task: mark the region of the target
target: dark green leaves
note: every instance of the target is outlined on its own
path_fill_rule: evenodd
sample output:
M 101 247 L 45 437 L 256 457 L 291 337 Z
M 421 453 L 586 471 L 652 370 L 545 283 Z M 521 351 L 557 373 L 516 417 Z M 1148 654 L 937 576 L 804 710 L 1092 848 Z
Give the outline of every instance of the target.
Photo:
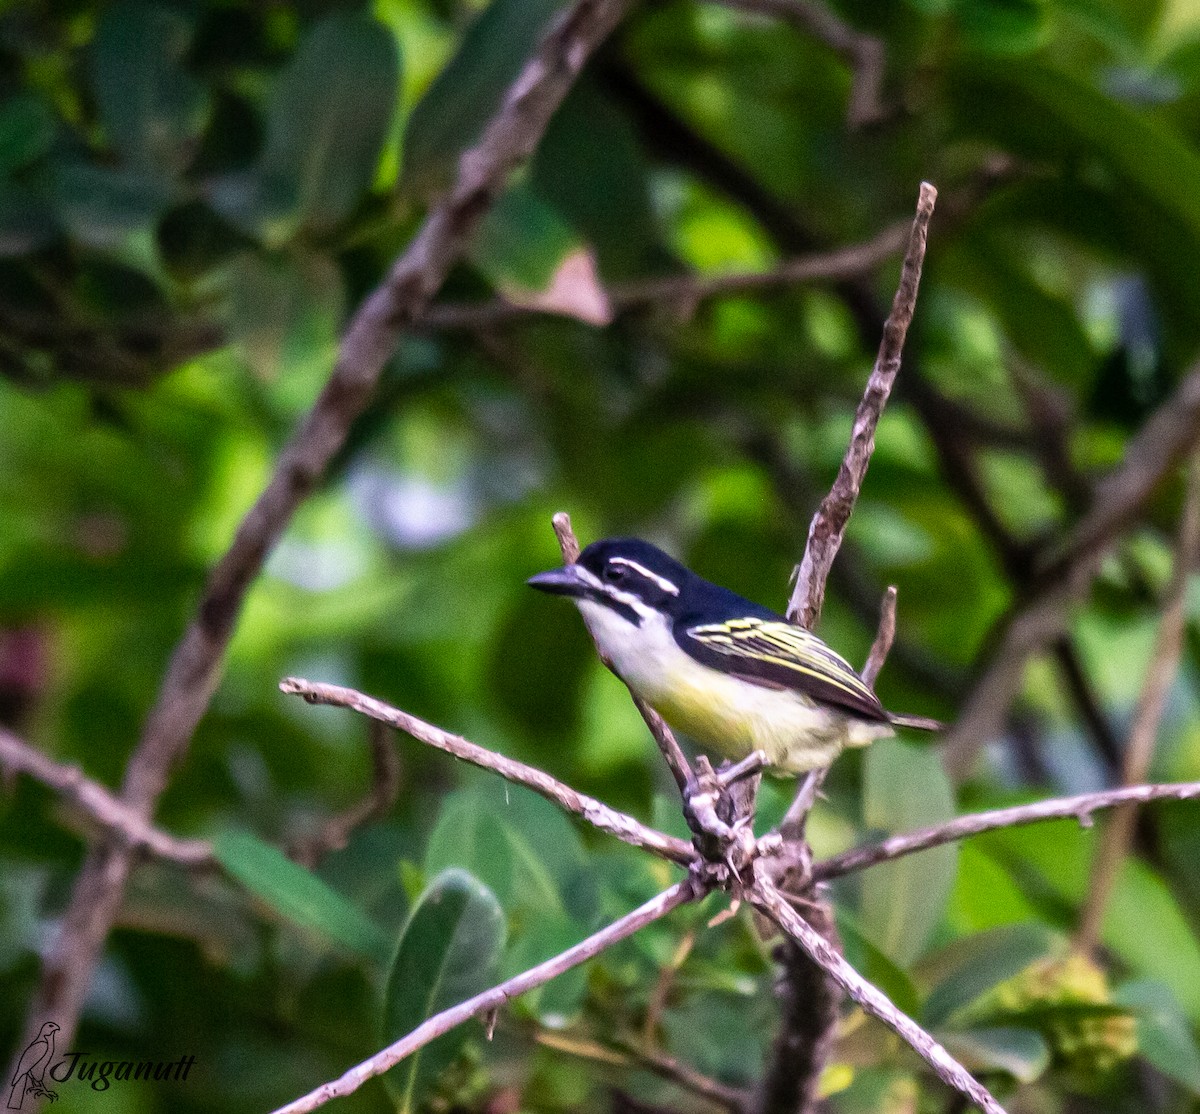
M 227 873 L 281 916 L 297 924 L 317 931 L 351 951 L 381 960 L 389 951 L 386 936 L 366 915 L 315 875 L 286 857 L 276 848 L 245 832 L 225 831 L 214 840 L 214 855 Z
M 252 172 L 228 178 L 217 186 L 213 201 L 241 227 L 273 244 L 285 243 L 301 225 L 321 232 L 344 220 L 371 185 L 396 107 L 400 60 L 394 38 L 378 23 L 365 14 L 349 12 L 328 16 L 311 30 L 274 88 L 267 117 L 265 147 Z
M 412 112 L 404 138 L 404 182 L 409 189 L 422 195 L 438 191 L 449 179 L 460 153 L 473 142 L 533 49 L 562 0 L 493 0 L 468 29 L 457 52 Z
M 183 60 L 193 32 L 188 20 L 179 12 L 146 4 L 121 4 L 109 9 L 101 20 L 91 51 L 92 83 L 106 135 L 127 168 L 146 175 L 171 174 L 182 169 L 189 160 L 207 113 L 207 98 L 202 87 L 186 72 Z
M 484 990 L 490 985 L 505 938 L 505 921 L 499 903 L 488 888 L 465 871 L 450 868 L 437 876 L 420 898 L 403 929 L 387 980 L 384 1010 L 384 1039 L 391 1042 L 409 1033 L 428 1018 Z M 458 1056 L 470 1033 L 459 1026 L 414 1053 L 384 1077 L 399 1109 L 407 1114 L 414 1109 L 447 1066 Z
M 921 954 L 940 919 L 954 880 L 958 850 L 949 844 L 870 869 L 863 880 L 862 920 L 871 937 L 889 957 L 904 966 Z M 910 746 L 887 738 L 871 746 L 865 758 L 864 821 L 869 828 L 889 832 L 899 832 L 952 819 L 955 809 L 951 790 L 935 748 Z

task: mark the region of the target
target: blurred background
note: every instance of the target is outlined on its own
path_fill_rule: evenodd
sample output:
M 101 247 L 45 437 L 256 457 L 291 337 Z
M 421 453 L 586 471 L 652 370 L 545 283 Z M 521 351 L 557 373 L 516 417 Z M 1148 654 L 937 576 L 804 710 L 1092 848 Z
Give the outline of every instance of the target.
M 567 509 L 581 539 L 635 533 L 665 546 L 703 575 L 782 610 L 813 510 L 837 471 L 899 271 L 896 236 L 853 275 L 707 296 L 719 275 L 774 272 L 793 257 L 869 242 L 911 217 L 920 179 L 940 188 L 916 320 L 863 492 L 832 575 L 820 635 L 860 666 L 888 584 L 899 586 L 898 641 L 877 687 L 888 706 L 953 721 L 1007 651 L 1005 625 L 1046 588 L 1046 568 L 1097 501 L 1097 485 L 1190 372 L 1200 332 L 1200 8 L 1186 0 L 852 0 L 826 5 L 645 0 L 597 55 L 455 269 L 428 321 L 405 334 L 374 402 L 252 588 L 211 707 L 156 817 L 173 834 L 219 839 L 227 871 L 193 874 L 153 861 L 139 868 L 93 984 L 76 1048 L 109 1060 L 197 1058 L 186 1083 L 59 1087 L 63 1111 L 264 1111 L 334 1076 L 421 1018 L 397 987 L 456 945 L 453 930 L 407 918 L 431 883 L 463 899 L 488 941 L 463 961 L 480 987 L 554 953 L 668 885 L 678 872 L 402 737 L 397 801 L 299 881 L 270 855 L 301 845 L 368 790 L 373 760 L 364 720 L 280 695 L 285 674 L 354 685 L 673 831 L 683 831 L 669 778 L 622 686 L 601 668 L 573 609 L 525 589 L 526 577 L 560 562 L 549 515 Z M 561 4 L 548 0 L 104 4 L 0 2 L 0 723 L 57 759 L 115 787 L 200 588 L 330 370 L 347 316 L 382 278 Z M 1200 825 L 1193 805 L 1149 809 L 1105 911 L 1099 950 L 1068 960 L 1097 835 L 1070 822 L 997 833 L 864 873 L 833 892 L 849 959 L 959 1053 L 1015 1111 L 1200 1110 Z M 462 1031 L 389 1089 L 374 1083 L 330 1110 L 719 1110 L 646 1068 L 662 1052 L 734 1087 L 754 1086 L 777 1024 L 771 957 L 744 916 L 706 931 L 720 900 L 674 916 L 512 1008 L 487 1044 L 478 1025 Z M 1016 660 L 1016 685 L 953 750 L 893 741 L 838 761 L 809 832 L 818 855 L 969 810 L 1114 784 L 1169 579 L 1183 483 L 1174 471 L 1144 499 L 1062 629 Z M 11 777 L 0 800 L 0 1032 L 7 1055 L 92 831 L 47 788 Z M 963 1110 L 882 1027 L 849 1013 L 824 1083 L 830 1112 Z M 1156 780 L 1200 779 L 1200 596 L 1191 591 L 1184 654 L 1151 765 Z M 763 824 L 786 808 L 790 782 L 763 787 Z M 813 32 L 812 10 L 833 18 L 840 46 Z

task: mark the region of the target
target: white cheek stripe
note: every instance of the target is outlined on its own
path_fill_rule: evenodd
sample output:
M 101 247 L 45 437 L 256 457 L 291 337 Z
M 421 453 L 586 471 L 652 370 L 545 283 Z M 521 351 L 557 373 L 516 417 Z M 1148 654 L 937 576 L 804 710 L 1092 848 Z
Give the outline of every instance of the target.
M 611 557 L 610 563 L 623 565 L 635 571 L 656 584 L 661 590 L 675 596 L 679 595 L 679 588 L 671 581 L 649 570 L 633 560 L 621 557 Z
M 615 589 L 609 585 L 605 585 L 602 590 L 612 598 L 633 610 L 644 620 L 656 614 L 655 610 L 647 605 L 635 594 Z

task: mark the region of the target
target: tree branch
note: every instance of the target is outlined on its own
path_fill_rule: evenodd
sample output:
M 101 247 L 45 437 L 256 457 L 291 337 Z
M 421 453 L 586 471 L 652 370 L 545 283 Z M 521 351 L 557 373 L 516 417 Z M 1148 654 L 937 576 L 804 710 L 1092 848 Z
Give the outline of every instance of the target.
M 1200 461 L 1193 460 L 1189 473 L 1187 492 L 1180 521 L 1174 568 L 1151 660 L 1129 733 L 1122 766 L 1122 785 L 1141 784 L 1148 774 L 1157 735 L 1171 687 L 1176 678 L 1183 647 L 1188 582 L 1200 548 Z M 1106 824 L 1093 860 L 1088 895 L 1074 943 L 1080 951 L 1089 952 L 1095 949 L 1111 893 L 1122 863 L 1130 848 L 1136 817 L 1136 808 L 1123 808 Z
M 689 878 L 677 884 L 617 921 L 556 956 L 427 1020 L 407 1035 L 354 1067 L 339 1078 L 276 1110 L 273 1114 L 303 1114 L 317 1109 L 332 1099 L 352 1093 L 370 1079 L 385 1072 L 438 1037 L 476 1016 L 499 1010 L 511 1000 L 543 984 L 590 959 L 681 905 L 696 899 L 703 894 Z
M 716 297 L 786 288 L 804 282 L 845 279 L 871 271 L 901 250 L 907 242 L 911 222 L 904 221 L 891 226 L 872 239 L 833 251 L 796 256 L 765 272 L 735 273 L 706 278 L 692 275 L 673 275 L 632 281 L 607 288 L 606 298 L 615 316 L 648 305 L 668 303 L 694 306 Z M 430 307 L 414 324 L 419 328 L 477 330 L 495 327 L 516 320 L 549 315 L 554 312 L 535 306 L 514 304 L 501 298 L 476 304 L 439 304 Z
M 612 1048 L 591 1039 L 540 1027 L 533 1038 L 541 1046 L 595 1062 L 617 1066 L 640 1068 L 676 1084 L 681 1088 L 723 1107 L 731 1114 L 745 1114 L 748 1098 L 746 1092 L 705 1075 L 679 1060 L 655 1049 L 646 1047 L 631 1039 L 618 1039 Z
M 722 0 L 727 6 L 776 18 L 794 25 L 827 45 L 850 65 L 852 72 L 852 85 L 847 111 L 847 123 L 852 130 L 880 122 L 890 114 L 882 99 L 882 89 L 886 65 L 886 56 L 883 41 L 851 27 L 830 10 L 812 0 Z
M 101 784 L 89 778 L 77 767 L 59 763 L 8 731 L 0 727 L 0 767 L 7 778 L 22 772 L 56 791 L 60 796 L 71 802 L 94 823 L 130 849 L 142 851 L 187 868 L 215 866 L 211 845 L 205 840 L 180 839 L 155 828 L 141 815 Z
M 592 52 L 623 16 L 632 0 L 576 0 L 554 23 L 516 79 L 476 145 L 462 155 L 451 191 L 433 210 L 383 283 L 356 312 L 343 338 L 334 371 L 311 410 L 280 456 L 269 484 L 242 521 L 230 547 L 210 575 L 196 614 L 175 650 L 154 704 L 126 769 L 121 797 L 147 820 L 208 705 L 246 592 L 301 501 L 311 492 L 345 442 L 353 422 L 367 406 L 400 334 L 426 307 L 512 170 L 532 153 L 549 120 Z M 44 958 L 41 980 L 27 1010 L 26 1029 L 30 1040 L 46 1019 L 58 1022 L 64 1043 L 74 1034 L 93 970 L 118 911 L 133 864 L 129 849 L 113 842 L 93 852 L 80 870 L 57 936 Z
M 594 799 L 573 789 L 542 771 L 487 749 L 355 690 L 336 685 L 312 682 L 299 678 L 288 678 L 280 683 L 281 692 L 302 697 L 310 703 L 345 707 L 399 730 L 419 741 L 478 767 L 490 770 L 515 783 L 523 785 L 602 830 L 634 846 L 640 847 L 687 868 L 696 861 L 696 853 L 692 845 L 683 840 L 656 831 Z
M 382 722 L 372 719 L 369 725 L 373 772 L 372 785 L 365 797 L 342 812 L 327 819 L 318 831 L 311 836 L 295 840 L 289 850 L 289 856 L 306 867 L 313 868 L 329 853 L 344 848 L 355 829 L 368 822 L 383 817 L 395 803 L 400 789 L 400 766 L 396 751 Z
M 1131 786 L 1063 798 L 1057 798 L 963 816 L 944 824 L 890 837 L 879 842 L 857 847 L 815 864 L 812 873 L 814 881 L 824 881 L 933 847 L 992 830 L 1046 821 L 1073 818 L 1086 827 L 1091 825 L 1093 812 L 1125 804 L 1164 800 L 1188 800 L 1200 797 L 1200 782 Z
M 1129 444 L 1124 461 L 1096 486 L 1091 510 L 1063 542 L 1052 559 L 1035 572 L 1031 585 L 1006 618 L 997 648 L 963 706 L 943 745 L 943 761 L 950 776 L 960 780 L 968 775 L 981 745 L 997 735 L 1022 683 L 1028 659 L 1059 638 L 1065 630 L 1071 605 L 1085 594 L 1116 538 L 1140 515 L 1152 495 L 1200 440 L 1200 365 L 1194 364 L 1170 398 L 1161 404 Z
M 868 1013 L 883 1022 L 905 1040 L 944 1082 L 969 1098 L 987 1114 L 1005 1114 L 993 1098 L 937 1040 L 901 1011 L 879 990 L 860 976 L 825 938 L 791 907 L 772 883 L 759 872 L 755 884 L 746 892 L 747 899 L 771 919 L 802 948 L 809 958 L 848 995 Z
M 813 629 L 820 615 L 827 576 L 839 547 L 873 453 L 875 430 L 899 370 L 904 342 L 915 308 L 929 225 L 937 195 L 933 186 L 922 182 L 916 215 L 891 313 L 885 323 L 879 350 L 862 400 L 856 413 L 850 444 L 831 491 L 822 502 L 810 526 L 808 540 L 787 611 L 787 617 L 807 629 Z
M 889 586 L 883 598 L 878 629 L 861 674 L 864 681 L 873 689 L 890 651 L 895 637 L 898 590 L 895 586 Z

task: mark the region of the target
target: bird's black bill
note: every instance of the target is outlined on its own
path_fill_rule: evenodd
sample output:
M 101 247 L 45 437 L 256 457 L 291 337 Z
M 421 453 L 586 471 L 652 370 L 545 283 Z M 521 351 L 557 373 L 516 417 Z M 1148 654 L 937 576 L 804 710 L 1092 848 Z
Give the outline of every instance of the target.
M 538 590 L 552 594 L 574 597 L 581 597 L 588 593 L 589 583 L 574 564 L 536 574 L 527 581 L 528 585 Z

